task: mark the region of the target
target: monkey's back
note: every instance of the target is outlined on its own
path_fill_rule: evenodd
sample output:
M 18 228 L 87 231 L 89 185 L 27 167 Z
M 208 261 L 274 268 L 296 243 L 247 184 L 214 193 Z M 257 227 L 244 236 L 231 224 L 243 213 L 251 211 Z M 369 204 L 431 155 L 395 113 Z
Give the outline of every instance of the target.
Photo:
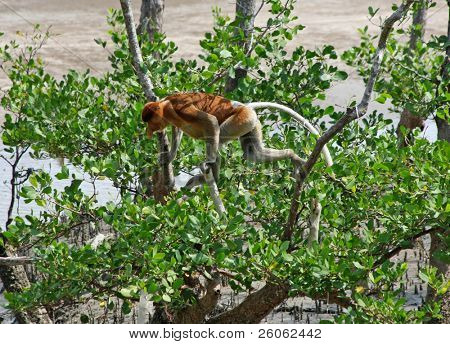
M 223 123 L 226 119 L 235 114 L 237 108 L 241 106 L 239 103 L 233 102 L 221 96 L 198 92 L 193 92 L 191 93 L 176 93 L 165 98 L 169 100 L 176 111 L 181 111 L 183 108 L 192 104 L 200 110 L 216 117 L 219 124 Z

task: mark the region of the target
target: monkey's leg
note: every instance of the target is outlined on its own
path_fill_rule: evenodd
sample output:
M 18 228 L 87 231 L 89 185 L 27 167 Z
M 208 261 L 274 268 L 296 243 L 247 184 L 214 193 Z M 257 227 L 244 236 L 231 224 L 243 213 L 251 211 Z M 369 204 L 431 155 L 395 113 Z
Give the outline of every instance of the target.
M 243 107 L 221 124 L 219 128 L 220 133 L 219 138 L 219 144 L 222 145 L 243 135 L 251 131 L 258 121 L 256 114 L 252 109 Z M 189 189 L 191 189 L 206 182 L 202 173 L 192 177 L 185 186 Z M 219 179 L 221 161 L 220 155 L 217 154 L 216 159 L 216 163 L 211 165 L 216 183 Z
M 293 150 L 289 149 L 278 150 L 264 147 L 262 139 L 262 131 L 260 122 L 258 121 L 252 131 L 245 135 L 240 138 L 242 148 L 244 152 L 244 158 L 250 161 L 257 162 L 267 162 L 276 161 L 284 159 L 291 159 L 295 166 L 297 170 L 304 162 Z
M 234 115 L 230 117 L 226 120 L 220 125 L 220 135 L 219 140 L 221 145 L 222 145 L 238 138 L 250 132 L 255 126 L 259 122 L 256 114 L 253 110 L 243 106 L 238 109 Z
M 203 184 L 206 182 L 204 177 L 203 170 L 202 173 L 195 175 L 189 179 L 185 186 L 186 188 L 191 189 L 195 187 Z M 218 153 L 215 164 L 211 164 L 213 175 L 216 181 L 218 181 L 218 178 L 220 170 L 221 158 L 219 154 Z
M 194 176 L 187 182 L 186 187 L 189 189 L 191 189 L 206 182 L 204 175 L 206 173 L 211 169 L 216 185 L 219 179 L 220 159 L 218 152 L 219 148 L 219 144 L 220 130 L 217 120 L 214 116 L 210 115 L 199 110 L 196 111 L 204 117 L 204 123 L 205 129 L 203 138 L 206 143 L 206 160 L 200 167 L 202 173 Z

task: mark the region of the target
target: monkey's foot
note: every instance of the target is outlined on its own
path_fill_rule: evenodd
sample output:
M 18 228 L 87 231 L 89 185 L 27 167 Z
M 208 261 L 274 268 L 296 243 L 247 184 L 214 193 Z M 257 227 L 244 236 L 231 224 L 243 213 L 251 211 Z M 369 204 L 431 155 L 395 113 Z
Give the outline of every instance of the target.
M 206 182 L 203 174 L 199 174 L 190 178 L 186 184 L 185 187 L 190 190 L 197 186 L 204 184 Z

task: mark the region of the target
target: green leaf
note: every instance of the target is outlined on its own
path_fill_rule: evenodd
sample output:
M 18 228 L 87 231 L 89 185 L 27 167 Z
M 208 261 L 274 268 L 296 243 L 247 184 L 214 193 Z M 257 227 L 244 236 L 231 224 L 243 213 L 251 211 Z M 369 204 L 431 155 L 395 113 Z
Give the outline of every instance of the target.
M 69 169 L 65 166 L 64 165 L 61 169 L 61 172 L 58 173 L 54 176 L 59 180 L 67 179 L 69 176 Z
M 224 252 L 222 251 L 220 252 L 218 252 L 215 257 L 217 262 L 218 263 L 222 262 L 222 260 L 223 262 L 226 256 Z
M 155 282 L 151 282 L 151 283 L 147 285 L 147 289 L 148 293 L 154 293 L 158 290 L 158 286 Z
M 153 257 L 154 260 L 162 260 L 164 258 L 165 254 L 166 253 L 158 252 L 160 253 L 156 253 Z
M 286 251 L 288 248 L 290 244 L 290 242 L 289 241 L 285 241 L 281 244 L 280 249 L 280 251 Z
M 255 53 L 259 56 L 263 58 L 267 58 L 267 55 L 266 50 L 263 46 L 259 45 L 258 44 L 255 48 Z
M 126 315 L 130 313 L 131 313 L 131 306 L 129 302 L 128 301 L 124 301 L 121 308 L 123 313 Z
M 141 212 L 143 215 L 147 215 L 151 214 L 152 211 L 150 207 L 148 206 L 146 206 L 142 208 Z
M 33 187 L 37 188 L 38 187 L 38 183 L 35 175 L 34 174 L 29 177 L 29 181 Z
M 172 285 L 175 290 L 177 290 L 184 284 L 184 280 L 182 279 L 176 279 L 173 283 L 173 285 Z
M 357 304 L 362 307 L 365 308 L 366 306 L 365 302 L 360 298 L 357 298 Z
M 354 261 L 353 263 L 356 268 L 361 269 L 365 269 L 364 266 L 359 263 L 360 262 Z
M 232 56 L 231 52 L 225 49 L 221 51 L 220 52 L 220 57 L 225 58 L 231 57 Z
M 120 294 L 125 297 L 128 298 L 130 298 L 132 296 L 131 293 L 131 289 L 127 288 L 123 288 L 120 290 Z
M 32 199 L 34 199 L 37 197 L 37 193 L 35 189 L 33 187 L 29 186 L 24 186 L 23 188 L 22 186 L 21 193 L 24 198 Z
M 344 71 L 337 71 L 334 75 L 336 80 L 346 80 L 348 78 L 348 74 Z
M 429 283 L 429 279 L 428 275 L 421 271 L 419 271 L 419 276 L 425 283 Z
M 291 262 L 293 261 L 293 257 L 292 255 L 285 252 L 282 252 L 282 256 L 285 261 L 287 262 Z

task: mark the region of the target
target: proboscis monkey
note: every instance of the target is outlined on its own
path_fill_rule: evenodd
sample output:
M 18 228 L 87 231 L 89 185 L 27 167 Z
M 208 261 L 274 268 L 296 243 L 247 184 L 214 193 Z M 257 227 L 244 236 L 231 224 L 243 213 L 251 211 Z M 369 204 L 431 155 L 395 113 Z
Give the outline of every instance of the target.
M 171 95 L 160 101 L 147 103 L 142 112 L 142 119 L 147 125 L 147 135 L 150 139 L 154 132 L 160 131 L 169 125 L 173 125 L 172 146 L 168 158 L 170 162 L 175 158 L 183 132 L 195 139 L 200 139 L 206 141 L 206 164 L 203 168 L 211 168 L 217 183 L 220 166 L 220 158 L 218 154 L 219 146 L 239 137 L 242 146 L 244 158 L 256 162 L 276 161 L 289 158 L 294 163 L 296 170 L 300 167 L 303 161 L 290 149 L 277 150 L 264 147 L 261 125 L 254 110 L 248 106 L 241 103 L 232 101 L 217 95 L 202 93 L 180 93 Z M 191 178 L 185 186 L 191 188 L 204 182 L 204 178 L 202 174 Z

